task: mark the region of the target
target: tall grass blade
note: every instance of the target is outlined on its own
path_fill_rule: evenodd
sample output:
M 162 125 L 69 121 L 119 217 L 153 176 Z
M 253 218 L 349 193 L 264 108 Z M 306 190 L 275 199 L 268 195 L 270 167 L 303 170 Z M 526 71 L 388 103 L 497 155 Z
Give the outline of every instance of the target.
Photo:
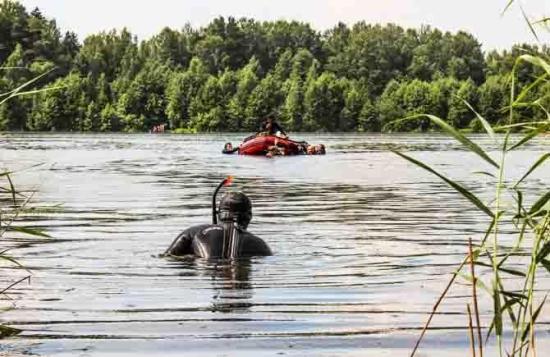
M 478 279 L 476 279 L 475 282 L 476 287 L 483 289 L 485 291 L 490 294 L 492 293 L 492 290 L 482 281 Z M 461 278 L 470 283 L 474 284 L 474 279 L 471 275 L 463 273 L 457 273 Z
M 467 199 L 482 211 L 491 217 L 495 217 L 494 216 L 493 212 L 478 198 L 472 193 L 468 190 L 459 184 L 451 180 L 444 176 L 425 164 L 409 156 L 395 150 L 391 150 L 391 151 L 405 159 L 422 168 L 432 173 L 440 178 L 450 186 L 465 197 Z
M 523 89 L 522 90 L 517 96 L 515 100 L 512 105 L 514 106 L 518 103 L 521 103 L 522 101 L 529 92 L 535 87 L 547 79 L 548 75 L 549 74 L 545 73 L 544 74 L 540 76 L 533 82 Z
M 0 259 L 8 261 L 14 264 L 30 273 L 30 271 L 22 265 L 16 260 L 15 259 L 5 255 L 0 255 Z
M 462 100 L 471 111 L 475 114 L 477 118 L 482 124 L 482 125 L 487 133 L 488 133 L 492 140 L 495 140 L 495 134 L 493 129 L 489 123 L 465 100 L 461 98 Z
M 550 191 L 549 191 L 545 194 L 534 203 L 528 213 L 530 215 L 532 215 L 539 212 L 550 200 Z
M 519 179 L 513 187 L 514 188 L 515 188 L 520 184 L 534 171 L 547 160 L 550 156 L 550 152 L 547 153 L 542 155 L 539 158 L 523 176 L 523 177 Z
M 16 93 L 9 97 L 9 98 L 13 98 L 19 96 L 29 95 L 36 94 L 49 91 L 61 89 L 66 88 L 68 87 L 64 85 L 63 86 L 59 86 L 42 88 L 34 90 L 25 91 Z M 3 100 L 0 104 L 2 104 L 4 102 Z
M 522 122 L 518 123 L 503 125 L 494 127 L 494 129 L 498 131 L 508 129 L 518 128 L 523 127 L 537 125 L 548 125 L 550 121 L 546 121 L 526 122 Z
M 504 296 L 506 296 L 511 298 L 516 299 L 521 303 L 522 300 L 526 300 L 529 298 L 525 295 L 520 293 L 510 291 L 506 291 L 502 290 L 499 292 Z
M 546 131 L 546 127 L 539 127 L 526 135 L 519 141 L 515 144 L 508 148 L 507 147 L 507 151 L 511 151 L 519 147 L 520 147 L 535 137 L 542 133 Z
M 475 265 L 476 257 L 474 257 L 472 246 L 472 241 L 471 236 L 468 241 L 468 253 L 470 264 L 470 270 L 473 281 L 472 286 L 472 296 L 474 305 L 474 309 L 476 321 L 476 327 L 478 339 L 480 357 L 483 357 L 483 343 L 481 331 L 480 317 L 479 312 L 477 291 L 476 287 L 478 279 L 475 273 Z M 471 315 L 470 318 L 470 327 L 472 340 L 472 344 L 474 343 L 473 334 L 473 330 L 471 324 Z M 473 354 L 475 357 L 475 348 L 472 347 Z M 470 309 L 468 304 L 468 312 L 470 315 Z
M 516 215 L 517 217 L 521 217 L 523 208 L 523 194 L 521 191 L 517 190 L 517 213 Z M 524 229 L 523 227 L 522 232 L 523 234 Z M 526 223 L 523 224 L 524 228 Z M 516 187 L 516 186 L 517 185 L 513 186 Z
M 27 69 L 27 67 L 15 66 L 0 66 L 0 70 L 4 70 L 21 69 Z
M 521 179 L 517 181 L 513 188 L 515 188 L 519 185 L 535 170 L 541 165 L 550 157 L 550 153 L 546 153 L 539 157 L 539 158 L 524 175 Z
M 9 92 L 4 94 L 9 95 L 1 101 L 0 100 L 0 104 L 2 104 L 11 98 L 15 97 L 22 90 L 28 86 L 32 84 L 53 71 L 57 68 L 53 68 L 35 77 Z
M 43 237 L 47 238 L 51 238 L 51 236 L 45 233 L 43 230 L 34 228 L 24 227 L 9 227 L 9 229 L 7 230 L 14 231 L 15 231 L 23 233 L 30 235 Z
M 441 119 L 436 116 L 428 114 L 419 114 L 398 120 L 396 123 L 398 122 L 420 118 L 422 117 L 426 117 L 462 144 L 469 150 L 475 153 L 494 167 L 499 168 L 499 165 L 480 147 L 469 139 L 463 134 L 459 131 Z
M 433 318 L 439 306 L 443 300 L 453 284 L 462 269 L 467 262 L 469 257 L 465 257 L 457 269 L 454 273 L 441 294 L 432 308 L 432 310 L 421 332 L 419 337 L 416 342 L 412 352 L 411 351 L 410 357 L 414 357 L 415 354 L 418 349 L 423 338 L 427 330 L 430 325 Z M 474 254 L 478 254 L 477 250 Z
M 507 150 L 511 134 L 511 131 L 507 131 L 505 135 L 505 137 L 503 143 L 502 150 L 503 154 L 505 154 Z
M 501 282 L 499 282 L 499 286 L 501 290 L 500 292 L 502 296 L 505 303 L 502 307 L 502 310 L 507 311 L 510 318 L 513 324 L 513 326 L 517 326 L 517 318 L 514 313 L 513 306 L 517 304 L 524 306 L 522 302 L 523 300 L 527 300 L 527 297 L 521 294 L 509 292 L 504 291 Z M 495 318 L 493 317 L 485 338 L 485 342 L 486 344 L 495 326 Z M 510 296 L 510 299 L 506 298 Z
M 10 289 L 15 286 L 25 281 L 26 279 L 30 284 L 30 276 L 25 276 L 27 277 L 21 278 L 21 279 L 14 282 L 7 287 L 0 291 L 0 295 L 3 294 Z
M 531 328 L 531 325 L 534 325 L 544 305 L 547 298 L 547 296 L 545 296 L 543 300 L 539 305 L 533 314 L 532 318 L 529 322 L 525 328 L 521 337 L 521 338 L 522 343 L 526 339 L 529 332 Z
M 543 18 L 532 23 L 534 25 L 542 24 L 546 24 L 546 23 L 550 22 L 550 17 L 546 17 L 544 18 Z
M 518 237 L 513 247 L 511 247 L 497 265 L 500 268 L 512 255 L 518 251 L 522 243 L 525 236 L 525 234 L 526 228 L 529 222 L 529 220 L 525 219 L 522 224 L 518 234 Z M 518 217 L 521 217 L 522 209 L 521 207 L 518 207 Z M 519 200 L 521 201 L 522 200 L 522 196 L 521 192 L 518 191 Z
M 492 297 L 493 295 L 494 314 L 494 318 L 495 334 L 498 336 L 502 336 L 503 329 L 502 322 L 502 308 L 501 304 L 499 291 L 497 286 L 494 282 L 493 286 L 493 290 Z
M 546 259 L 542 259 L 540 262 L 545 269 L 549 272 L 550 272 L 550 261 Z
M 518 270 L 516 270 L 508 268 L 504 268 L 500 266 L 497 266 L 497 269 L 502 272 L 507 273 L 511 275 L 519 276 L 521 277 L 525 277 L 526 275 L 525 273 Z M 494 267 L 490 264 L 489 264 L 482 262 L 476 261 L 475 264 L 480 266 L 489 267 Z
M 522 6 L 520 5 L 521 12 L 522 14 L 524 19 L 528 25 L 529 28 L 531 32 L 537 41 L 539 41 L 538 35 L 537 34 L 531 23 L 531 22 L 528 18 Z
M 418 349 L 435 314 L 439 306 L 456 280 L 457 276 L 462 276 L 461 271 L 464 266 L 468 261 L 468 256 L 466 256 L 456 270 L 452 275 L 445 288 L 441 294 L 432 308 L 432 310 L 421 332 L 419 337 L 416 342 L 410 357 L 414 357 L 415 354 Z M 499 218 L 502 214 L 502 211 L 499 211 L 492 220 L 488 228 L 485 233 L 485 235 L 480 244 L 482 246 L 484 245 Z M 473 251 L 474 260 L 477 259 L 480 254 L 480 250 L 477 249 Z
M 550 241 L 546 241 L 543 246 L 538 253 L 536 257 L 536 262 L 538 263 L 540 262 L 548 256 L 549 253 L 550 255 Z
M 516 59 L 516 64 L 520 61 L 525 61 L 534 65 L 540 67 L 548 74 L 550 74 L 550 64 L 549 64 L 543 59 L 539 57 L 527 54 L 526 54 L 519 56 L 517 60 Z
M 10 177 L 10 175 L 6 175 L 7 180 L 8 180 L 12 197 L 12 201 L 14 206 L 17 204 L 16 197 L 16 191 L 12 181 Z
M 507 4 L 503 10 L 501 14 L 502 17 L 504 14 L 511 6 L 515 1 L 516 0 L 509 0 Z

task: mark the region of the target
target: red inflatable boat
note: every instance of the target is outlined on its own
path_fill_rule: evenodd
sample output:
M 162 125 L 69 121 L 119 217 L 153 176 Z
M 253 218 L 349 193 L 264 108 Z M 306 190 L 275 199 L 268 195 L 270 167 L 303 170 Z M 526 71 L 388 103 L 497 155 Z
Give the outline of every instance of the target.
M 301 143 L 271 135 L 266 136 L 258 136 L 242 143 L 239 147 L 238 154 L 245 155 L 265 155 L 270 147 L 276 146 L 283 150 L 285 155 L 295 155 L 303 153 L 303 143 Z

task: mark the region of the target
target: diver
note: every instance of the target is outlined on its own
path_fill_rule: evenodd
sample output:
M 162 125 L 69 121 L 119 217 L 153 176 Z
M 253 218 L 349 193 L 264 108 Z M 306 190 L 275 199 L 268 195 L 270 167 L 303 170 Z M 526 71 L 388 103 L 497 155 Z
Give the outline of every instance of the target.
M 278 123 L 274 120 L 272 116 L 268 116 L 266 120 L 261 123 L 259 132 L 257 133 L 260 134 L 265 133 L 265 135 L 277 135 L 283 138 L 287 138 L 288 137 L 286 133 Z
M 222 151 L 223 154 L 232 154 L 239 151 L 239 147 L 233 147 L 231 142 L 226 142 Z
M 308 155 L 325 155 L 326 153 L 326 149 L 324 144 L 319 144 L 317 145 L 308 145 L 307 144 L 305 153 Z
M 242 192 L 228 192 L 221 198 L 219 211 L 216 210 L 216 197 L 218 192 L 222 187 L 230 184 L 233 178 L 229 177 L 220 183 L 213 194 L 212 203 L 212 224 L 204 224 L 191 227 L 180 233 L 163 255 L 168 256 L 177 256 L 192 255 L 204 258 L 215 258 L 230 259 L 255 256 L 267 256 L 272 255 L 270 248 L 262 239 L 245 230 L 252 219 L 252 204 L 248 197 Z M 221 223 L 218 224 L 218 217 Z

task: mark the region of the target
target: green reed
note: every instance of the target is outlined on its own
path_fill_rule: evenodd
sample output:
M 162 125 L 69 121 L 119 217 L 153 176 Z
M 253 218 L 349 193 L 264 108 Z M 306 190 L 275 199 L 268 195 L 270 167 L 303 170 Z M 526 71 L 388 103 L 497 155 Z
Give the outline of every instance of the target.
M 16 223 L 21 214 L 26 213 L 35 209 L 28 207 L 33 195 L 33 193 L 27 195 L 15 189 L 12 177 L 12 172 L 6 170 L 0 172 L 0 260 L 16 266 L 24 270 L 29 274 L 19 279 L 12 282 L 6 287 L 0 287 L 0 295 L 3 295 L 10 299 L 7 293 L 21 282 L 30 281 L 30 272 L 9 254 L 11 248 L 5 248 L 4 244 L 7 237 L 15 232 L 29 236 L 40 237 L 49 237 L 43 230 L 27 227 L 17 225 Z M 18 96 L 33 95 L 44 91 L 57 89 L 60 87 L 56 87 L 41 89 L 26 89 L 56 69 L 54 68 L 33 78 L 14 89 L 4 93 L 0 93 L 0 105 L 13 98 Z M 0 324 L 0 339 L 18 334 L 20 330 Z M 12 70 L 12 67 L 0 67 L 0 70 Z M 1 312 L 6 309 L 0 309 Z
M 26 215 L 47 212 L 52 210 L 52 208 L 41 208 L 30 205 L 34 192 L 24 193 L 15 188 L 12 178 L 12 172 L 8 171 L 4 171 L 0 173 L 0 261 L 10 264 L 26 272 L 22 278 L 18 278 L 9 283 L 4 287 L 0 287 L 0 294 L 11 300 L 9 296 L 9 291 L 18 285 L 26 281 L 30 283 L 30 271 L 23 266 L 17 259 L 10 255 L 11 250 L 15 247 L 8 247 L 6 241 L 12 239 L 14 234 L 21 236 L 41 238 L 49 238 L 50 236 L 41 229 L 18 225 L 18 221 L 22 215 Z M 21 331 L 16 329 L 0 324 L 0 338 L 8 337 L 19 333 Z M 0 312 L 6 310 L 6 308 L 0 308 Z
M 550 191 L 548 186 L 527 186 L 526 179 L 550 158 L 550 149 L 537 158 L 525 173 L 512 182 L 506 180 L 507 159 L 511 152 L 521 149 L 530 141 L 543 133 L 550 132 L 550 115 L 543 103 L 543 98 L 527 101 L 527 97 L 533 89 L 550 78 L 550 65 L 546 59 L 525 54 L 518 58 L 510 76 L 510 104 L 506 109 L 509 114 L 508 124 L 493 127 L 467 103 L 465 103 L 482 124 L 490 138 L 500 147 L 496 161 L 487 151 L 442 119 L 432 115 L 425 114 L 403 119 L 412 120 L 421 117 L 426 118 L 460 143 L 469 151 L 477 156 L 482 163 L 488 164 L 490 170 L 479 172 L 494 180 L 494 196 L 488 205 L 471 190 L 439 172 L 427 164 L 398 151 L 392 151 L 399 156 L 437 176 L 474 205 L 487 218 L 487 230 L 459 266 L 433 308 L 430 316 L 411 354 L 414 355 L 438 308 L 458 276 L 474 284 L 472 291 L 476 329 L 479 333 L 475 334 L 473 323 L 468 319 L 471 344 L 471 355 L 476 356 L 476 339 L 478 347 L 477 356 L 483 356 L 482 325 L 477 307 L 478 299 L 476 288 L 485 291 L 492 301 L 493 309 L 491 321 L 485 321 L 486 342 L 491 336 L 495 336 L 500 355 L 521 357 L 536 353 L 536 323 L 545 304 L 547 294 L 536 289 L 537 276 L 550 272 Z M 518 64 L 526 62 L 542 69 L 543 75 L 517 93 L 515 79 Z M 528 106 L 545 112 L 547 117 L 546 121 L 514 123 L 514 111 Z M 530 204 L 525 201 L 526 191 L 536 191 L 541 193 Z M 491 275 L 475 276 L 474 265 L 491 271 Z M 504 226 L 508 237 L 513 232 L 513 244 L 508 248 L 504 243 Z M 512 130 L 523 130 L 523 137 L 513 143 Z M 521 262 L 519 270 L 517 260 L 527 252 L 528 262 Z M 505 329 L 513 332 L 512 338 L 504 340 L 503 333 Z M 470 273 L 463 271 L 469 262 L 471 267 Z M 513 287 L 519 282 L 520 289 Z M 505 135 L 495 135 L 496 131 Z M 471 310 L 468 303 L 469 315 Z

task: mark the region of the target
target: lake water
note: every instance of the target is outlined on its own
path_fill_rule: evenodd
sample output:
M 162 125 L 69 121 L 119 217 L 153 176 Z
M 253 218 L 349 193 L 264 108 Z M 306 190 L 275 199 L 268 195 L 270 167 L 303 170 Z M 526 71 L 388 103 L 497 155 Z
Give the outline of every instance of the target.
M 26 169 L 14 176 L 17 187 L 36 190 L 34 205 L 62 205 L 40 215 L 26 216 L 24 224 L 45 228 L 53 239 L 13 237 L 3 244 L 22 246 L 12 252 L 32 273 L 31 283 L 20 285 L 0 301 L 1 305 L 16 307 L 0 315 L 0 320 L 24 331 L 19 336 L 2 341 L 1 351 L 20 351 L 49 356 L 282 356 L 406 356 L 410 351 L 434 303 L 456 265 L 463 259 L 468 236 L 478 240 L 486 228 L 486 218 L 438 179 L 389 152 L 394 147 L 427 162 L 488 199 L 495 189 L 488 177 L 470 173 L 490 168 L 449 139 L 438 135 L 296 135 L 312 143 L 326 143 L 327 156 L 267 158 L 220 154 L 224 141 L 238 142 L 245 134 L 189 135 L 1 134 L 0 139 L 0 165 L 13 170 Z M 253 220 L 248 229 L 268 242 L 275 255 L 227 265 L 191 259 L 179 261 L 159 257 L 180 231 L 192 225 L 210 222 L 210 196 L 217 183 L 228 174 L 236 178 L 232 189 L 244 190 L 253 200 Z M 466 305 L 469 289 L 454 288 L 436 316 L 421 349 L 421 356 L 466 355 L 468 348 Z M 509 178 L 520 176 L 550 145 L 550 138 L 546 135 L 510 156 Z M 550 165 L 544 165 L 527 183 L 543 188 L 550 185 Z M 3 264 L 0 287 L 25 275 L 25 271 Z M 496 146 L 485 136 L 473 137 L 497 157 Z M 488 325 L 491 303 L 486 296 L 482 302 L 482 317 Z M 547 343 L 549 337 L 541 334 L 538 342 Z

